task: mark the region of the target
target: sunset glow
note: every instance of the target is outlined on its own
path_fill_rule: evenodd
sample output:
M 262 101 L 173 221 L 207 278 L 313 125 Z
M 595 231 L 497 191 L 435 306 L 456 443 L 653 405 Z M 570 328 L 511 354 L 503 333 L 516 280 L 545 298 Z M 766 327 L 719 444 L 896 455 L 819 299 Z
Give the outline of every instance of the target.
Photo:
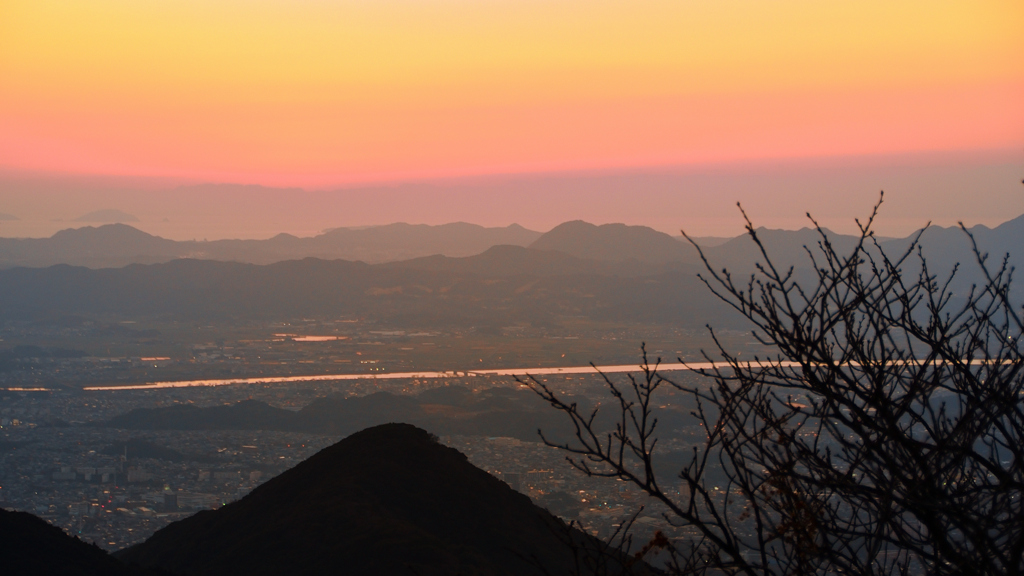
M 0 0 L 0 167 L 9 169 L 172 177 L 310 187 L 440 176 L 679 165 L 767 159 L 963 150 L 1007 150 L 1024 146 L 1024 4 L 1014 0 L 969 2 L 695 1 L 586 2 L 569 0 L 323 1 Z

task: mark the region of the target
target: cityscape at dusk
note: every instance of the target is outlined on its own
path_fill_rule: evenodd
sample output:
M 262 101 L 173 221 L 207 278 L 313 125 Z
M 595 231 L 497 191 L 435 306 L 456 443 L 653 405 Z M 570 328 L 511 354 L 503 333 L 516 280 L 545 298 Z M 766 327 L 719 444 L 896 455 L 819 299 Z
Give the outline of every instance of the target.
M 1024 4 L 1017 0 L 714 0 L 0 0 L 0 574 L 11 575 L 256 576 L 330 574 L 452 576 L 1010 575 L 1024 573 L 1024 302 L 1017 273 L 1024 265 Z

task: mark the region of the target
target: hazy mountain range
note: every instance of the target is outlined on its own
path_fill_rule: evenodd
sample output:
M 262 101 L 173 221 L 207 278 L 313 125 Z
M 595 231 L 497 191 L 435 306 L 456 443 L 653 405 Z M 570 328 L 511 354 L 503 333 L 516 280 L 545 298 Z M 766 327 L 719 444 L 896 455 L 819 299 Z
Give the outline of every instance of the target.
M 688 241 L 645 227 L 620 224 L 595 225 L 571 220 L 543 234 L 514 224 L 503 228 L 488 228 L 462 222 L 436 226 L 398 223 L 382 226 L 334 229 L 317 236 L 302 238 L 283 233 L 265 240 L 174 241 L 154 236 L 122 223 L 64 230 L 49 238 L 0 238 L 0 268 L 49 266 L 59 264 L 100 268 L 160 263 L 183 258 L 265 264 L 304 258 L 338 259 L 371 263 L 395 262 L 430 256 L 464 257 L 480 254 L 495 246 L 515 246 L 547 251 L 556 251 L 586 260 L 700 264 L 698 253 Z M 788 265 L 806 266 L 807 258 L 802 246 L 816 244 L 821 239 L 816 231 L 805 228 L 797 231 L 760 229 L 756 230 L 767 246 Z M 713 263 L 728 267 L 747 267 L 759 257 L 757 249 L 746 234 L 732 239 L 713 238 L 695 239 Z M 957 228 L 930 227 L 921 238 L 931 257 L 943 261 L 969 261 L 971 254 L 965 235 Z M 992 229 L 980 225 L 970 229 L 982 247 L 994 253 L 1010 252 L 1024 240 L 1024 215 Z M 891 254 L 904 250 L 911 237 L 878 239 L 884 249 Z M 857 238 L 828 232 L 830 240 L 841 252 L 849 249 Z
M 27 239 L 0 238 L 0 267 L 26 266 L 35 267 L 65 264 L 95 268 L 119 267 L 135 263 L 150 264 L 185 258 L 230 261 L 263 264 L 303 258 L 340 259 L 378 263 L 438 254 L 457 257 L 478 254 L 495 245 L 527 246 L 542 235 L 516 225 L 503 228 L 486 228 L 472 224 L 456 223 L 438 226 L 398 224 L 358 229 L 338 228 L 314 237 L 302 238 L 283 233 L 265 240 L 176 241 L 153 236 L 125 224 L 113 224 L 64 230 L 49 238 Z
M 557 317 L 576 316 L 610 320 L 632 320 L 686 324 L 705 322 L 724 311 L 711 300 L 691 268 L 652 272 L 645 276 L 611 274 L 600 262 L 595 265 L 570 256 L 514 247 L 497 247 L 477 256 L 455 260 L 444 258 L 413 262 L 410 266 L 307 259 L 260 265 L 185 259 L 159 264 L 95 270 L 61 265 L 47 268 L 17 268 L 0 271 L 0 319 L 64 321 L 78 315 L 105 315 L 122 318 L 159 317 L 201 320 L 270 320 L 301 317 L 359 317 L 409 326 L 467 326 L 501 328 L 521 321 L 544 327 Z M 694 299 L 680 300 L 680 294 L 695 294 Z
M 26 247 L 16 259 L 8 249 L 6 261 L 49 261 L 87 260 L 94 263 L 130 259 L 166 260 L 161 263 L 94 269 L 64 265 L 0 269 L 0 318 L 46 319 L 78 314 L 149 315 L 197 318 L 282 318 L 313 315 L 357 315 L 409 324 L 501 326 L 522 320 L 542 325 L 557 316 L 582 316 L 597 320 L 656 322 L 698 327 L 710 322 L 725 328 L 732 318 L 695 275 L 704 269 L 694 246 L 646 227 L 616 225 L 596 226 L 579 221 L 565 223 L 542 235 L 517 227 L 490 229 L 464 224 L 431 227 L 396 225 L 360 230 L 343 229 L 314 238 L 276 237 L 272 240 L 183 243 L 157 238 L 123 225 L 65 231 L 45 240 L 4 240 L 0 246 Z M 957 262 L 965 263 L 952 289 L 963 292 L 981 278 L 967 236 L 959 229 L 935 227 L 927 229 L 920 238 L 932 272 L 944 274 Z M 815 230 L 785 231 L 758 229 L 758 235 L 778 266 L 810 270 L 807 247 L 813 252 L 822 238 Z M 748 274 L 762 255 L 748 236 L 702 249 L 714 269 Z M 1020 262 L 1018 247 L 1024 246 L 1024 216 L 992 229 L 980 226 L 970 229 L 982 251 L 991 253 L 995 263 L 1008 251 Z M 372 253 L 431 253 L 417 258 L 377 264 L 309 256 L 314 247 L 331 244 Z M 880 247 L 891 256 L 900 256 L 911 242 L 906 238 L 879 240 Z M 855 237 L 828 233 L 828 241 L 842 254 L 853 248 Z M 212 249 L 183 259 L 181 249 L 223 247 L 226 261 L 207 259 Z M 254 260 L 281 260 L 270 264 L 243 263 L 242 253 Z M 479 251 L 472 256 L 445 256 L 444 251 Z M 911 260 L 903 269 L 915 274 L 916 260 Z M 238 258 L 227 257 L 229 247 Z

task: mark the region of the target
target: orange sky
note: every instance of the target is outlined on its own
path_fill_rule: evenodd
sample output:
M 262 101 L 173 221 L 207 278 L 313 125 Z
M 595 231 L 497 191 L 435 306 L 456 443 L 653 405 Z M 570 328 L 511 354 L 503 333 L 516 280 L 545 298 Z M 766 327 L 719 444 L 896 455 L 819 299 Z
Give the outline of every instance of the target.
M 772 159 L 962 150 L 1022 150 L 1024 137 L 1024 4 L 1018 0 L 945 1 L 707 0 L 0 0 L 0 168 L 75 173 L 156 176 L 317 188 L 366 182 L 497 173 L 634 168 Z

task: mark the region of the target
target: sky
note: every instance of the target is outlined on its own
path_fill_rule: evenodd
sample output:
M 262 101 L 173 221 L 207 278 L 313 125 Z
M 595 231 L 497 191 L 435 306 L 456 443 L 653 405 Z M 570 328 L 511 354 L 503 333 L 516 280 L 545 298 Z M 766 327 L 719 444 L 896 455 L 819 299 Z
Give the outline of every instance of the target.
M 712 218 L 742 198 L 801 214 L 825 197 L 841 203 L 852 192 L 861 213 L 888 183 L 906 191 L 896 208 L 949 202 L 953 205 L 919 213 L 896 210 L 892 221 L 965 218 L 987 223 L 1023 212 L 1020 183 L 1024 168 L 1024 4 L 1018 0 L 945 1 L 735 0 L 0 0 L 0 202 L 25 208 L 23 219 L 61 220 L 59 195 L 35 193 L 59 180 L 70 198 L 105 209 L 95 190 L 131 189 L 152 201 L 153 218 L 180 184 L 227 183 L 312 191 L 407 190 L 361 213 L 361 224 L 377 223 L 381 211 L 407 219 L 444 220 L 446 206 L 428 190 L 462 190 L 477 208 L 457 218 L 498 224 L 531 207 L 508 208 L 547 186 L 594 220 L 613 220 L 632 195 L 667 194 L 666 174 L 685 198 L 715 203 Z M 975 186 L 936 188 L 936 169 L 974 175 Z M 280 221 L 279 229 L 321 224 Z M 572 219 L 571 205 L 549 219 Z M 285 190 L 279 198 L 316 199 Z M 955 200 L 960 192 L 972 195 L 962 208 Z M 269 202 L 263 220 L 280 211 Z M 831 180 L 821 167 L 839 167 Z M 566 192 L 590 185 L 594 193 Z M 406 217 L 402 206 L 421 206 Z

